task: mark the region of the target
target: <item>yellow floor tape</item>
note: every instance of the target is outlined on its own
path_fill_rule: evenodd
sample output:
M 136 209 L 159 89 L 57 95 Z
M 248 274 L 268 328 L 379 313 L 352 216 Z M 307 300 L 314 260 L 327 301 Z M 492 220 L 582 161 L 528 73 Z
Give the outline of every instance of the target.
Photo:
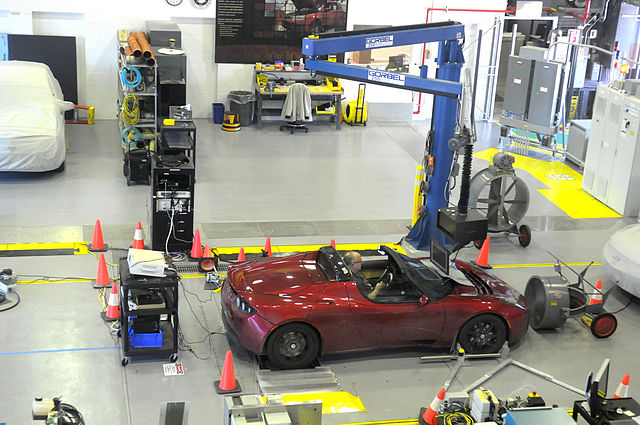
M 395 243 L 361 243 L 357 244 L 337 244 L 336 249 L 340 251 L 346 251 L 373 250 L 377 250 L 380 245 L 387 246 L 405 255 L 406 253 L 401 246 Z M 319 244 L 315 245 L 272 245 L 272 253 L 280 253 L 299 252 L 314 251 L 328 244 Z M 220 247 L 214 248 L 214 252 L 220 255 L 223 254 L 238 254 L 241 247 L 237 246 L 238 247 Z M 261 253 L 265 246 L 250 246 L 248 247 L 243 247 L 246 254 L 254 254 Z
M 3 254 L 9 254 L 13 251 L 18 251 L 25 252 L 23 251 L 33 252 L 33 255 L 39 255 L 39 252 L 66 250 L 73 251 L 73 255 L 85 255 L 89 253 L 88 249 L 87 242 L 52 242 L 48 243 L 22 243 L 0 244 L 0 251 L 3 251 Z
M 406 420 L 397 420 L 379 421 L 361 422 L 357 423 L 341 424 L 342 425 L 408 425 L 417 424 L 420 422 L 416 419 L 408 419 Z
M 317 393 L 293 394 L 283 394 L 282 397 L 284 403 L 293 402 L 300 402 L 314 400 L 322 400 L 322 413 L 325 414 L 339 413 L 360 412 L 365 412 L 366 410 L 359 397 L 345 391 L 341 391 L 337 392 Z
M 621 217 L 620 215 L 591 196 L 581 188 L 582 177 L 579 173 L 560 161 L 546 161 L 515 154 L 511 154 L 516 158 L 514 165 L 515 168 L 527 171 L 551 189 L 538 189 L 538 191 L 572 218 L 576 219 L 589 218 L 598 218 Z M 490 161 L 498 150 L 493 148 L 476 153 L 474 157 Z M 562 179 L 555 179 L 554 176 L 562 176 Z
M 534 263 L 532 264 L 512 264 L 494 265 L 490 265 L 494 268 L 525 268 L 548 267 L 553 267 L 556 263 Z M 590 264 L 595 265 L 602 265 L 602 262 L 573 262 L 571 263 L 564 263 L 564 265 L 571 266 L 586 266 Z

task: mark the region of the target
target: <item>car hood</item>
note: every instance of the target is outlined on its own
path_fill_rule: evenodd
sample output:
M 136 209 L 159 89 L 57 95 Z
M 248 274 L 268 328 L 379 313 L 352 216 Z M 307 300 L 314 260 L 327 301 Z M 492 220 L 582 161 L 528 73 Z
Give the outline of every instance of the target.
M 314 283 L 307 269 L 309 267 L 315 268 L 315 260 L 312 253 L 302 253 L 286 257 L 278 258 L 261 258 L 230 266 L 228 272 L 229 280 L 236 291 L 242 291 L 275 295 L 284 294 L 289 295 L 301 291 Z
M 318 10 L 318 9 L 322 4 L 326 3 L 326 0 L 292 0 L 297 10 L 309 9 L 314 10 Z

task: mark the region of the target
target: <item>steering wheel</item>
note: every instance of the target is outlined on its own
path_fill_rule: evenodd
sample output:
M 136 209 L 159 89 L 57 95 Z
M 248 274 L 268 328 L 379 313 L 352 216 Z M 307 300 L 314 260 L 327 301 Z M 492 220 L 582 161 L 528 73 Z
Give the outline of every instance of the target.
M 375 288 L 378 284 L 378 283 L 383 282 L 384 289 L 385 288 L 389 288 L 390 284 L 393 279 L 393 275 L 395 271 L 393 267 L 390 265 L 388 265 L 384 272 L 378 280 L 374 283 L 373 287 Z

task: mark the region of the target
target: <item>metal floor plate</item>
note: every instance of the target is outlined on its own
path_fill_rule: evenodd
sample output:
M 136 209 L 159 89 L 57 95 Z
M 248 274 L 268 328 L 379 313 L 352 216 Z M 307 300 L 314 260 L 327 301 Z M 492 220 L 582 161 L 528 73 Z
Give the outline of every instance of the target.
M 337 379 L 331 368 L 319 366 L 313 369 L 275 371 L 267 370 L 259 370 L 257 373 L 257 380 L 261 394 L 279 394 L 302 393 L 331 392 L 343 391 Z

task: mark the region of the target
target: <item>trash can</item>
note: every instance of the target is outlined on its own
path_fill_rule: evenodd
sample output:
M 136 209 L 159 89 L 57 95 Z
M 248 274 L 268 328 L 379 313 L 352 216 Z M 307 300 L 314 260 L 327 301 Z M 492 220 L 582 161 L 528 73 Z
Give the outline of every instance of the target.
M 231 91 L 228 97 L 230 105 L 230 111 L 239 115 L 239 121 L 241 126 L 250 126 L 252 123 L 255 98 L 255 94 L 248 91 Z
M 216 124 L 222 124 L 224 120 L 224 113 L 225 107 L 223 103 L 212 103 L 213 118 L 213 122 Z

